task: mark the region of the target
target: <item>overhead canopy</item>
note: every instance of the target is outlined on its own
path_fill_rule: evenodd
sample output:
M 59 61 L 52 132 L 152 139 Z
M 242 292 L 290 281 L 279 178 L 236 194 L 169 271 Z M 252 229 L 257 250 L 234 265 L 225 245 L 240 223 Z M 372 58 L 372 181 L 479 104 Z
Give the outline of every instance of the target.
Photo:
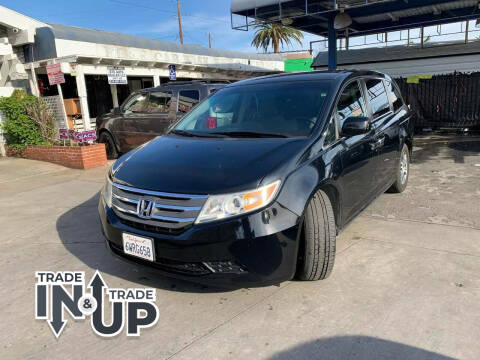
M 232 16 L 232 27 L 237 29 L 246 30 L 255 21 L 278 22 L 308 32 L 322 36 L 327 36 L 328 30 L 328 22 L 340 12 L 345 12 L 352 18 L 352 22 L 348 29 L 348 35 L 357 36 L 418 27 L 436 25 L 480 18 L 480 0 L 474 0 L 336 0 L 233 0 L 231 7 L 231 15 L 240 15 L 246 18 L 241 24 L 235 24 Z M 338 33 L 338 37 L 344 37 L 347 33 L 343 31 Z

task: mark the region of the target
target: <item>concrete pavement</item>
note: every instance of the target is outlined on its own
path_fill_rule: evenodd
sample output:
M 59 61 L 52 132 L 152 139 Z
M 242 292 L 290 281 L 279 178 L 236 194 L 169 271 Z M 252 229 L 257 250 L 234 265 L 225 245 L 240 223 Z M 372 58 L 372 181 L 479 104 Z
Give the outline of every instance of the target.
M 480 359 L 480 165 L 479 138 L 417 138 L 409 187 L 403 195 L 384 194 L 338 237 L 338 255 L 332 275 L 328 280 L 312 283 L 293 281 L 270 287 L 229 291 L 163 278 L 111 257 L 105 249 L 96 210 L 98 191 L 102 187 L 107 167 L 84 171 L 67 169 L 51 164 L 20 159 L 0 159 L 0 264 L 0 359 L 108 358 L 185 359 L 235 359 L 248 357 L 258 359 Z M 89 280 L 95 269 L 99 269 L 110 287 L 156 287 L 160 319 L 154 328 L 143 331 L 140 339 L 127 338 L 124 333 L 112 339 L 105 340 L 95 335 L 86 321 L 69 321 L 61 337 L 56 341 L 45 321 L 34 321 L 34 271 L 84 270 Z

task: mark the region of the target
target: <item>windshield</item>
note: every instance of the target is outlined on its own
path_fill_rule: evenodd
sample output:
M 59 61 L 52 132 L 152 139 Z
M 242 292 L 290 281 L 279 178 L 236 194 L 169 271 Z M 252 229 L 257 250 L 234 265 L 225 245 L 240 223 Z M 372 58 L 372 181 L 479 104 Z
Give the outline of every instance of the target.
M 187 115 L 183 119 L 173 130 L 174 133 L 185 135 L 220 135 L 237 137 L 252 137 L 261 136 L 284 137 L 305 136 L 309 135 L 319 119 L 319 116 L 330 89 L 330 81 L 318 82 L 273 83 L 269 84 L 239 86 L 222 89 L 207 99 Z

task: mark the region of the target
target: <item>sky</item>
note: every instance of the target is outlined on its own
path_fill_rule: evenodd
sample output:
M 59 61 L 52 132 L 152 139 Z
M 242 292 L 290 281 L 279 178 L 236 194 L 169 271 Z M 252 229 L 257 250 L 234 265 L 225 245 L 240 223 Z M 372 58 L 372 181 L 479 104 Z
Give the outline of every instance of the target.
M 33 0 L 2 0 L 1 5 L 44 22 L 76 26 L 123 33 L 173 42 L 179 42 L 176 0 L 84 0 L 76 1 L 54 0 L 43 1 Z M 208 32 L 212 33 L 212 48 L 252 52 L 264 52 L 249 45 L 254 35 L 254 29 L 247 32 L 231 29 L 230 14 L 230 8 L 231 0 L 181 0 L 182 20 L 184 43 L 199 44 L 208 47 Z M 303 46 L 292 46 L 284 48 L 283 51 L 290 50 L 309 49 L 309 42 L 320 38 L 310 34 L 305 34 Z

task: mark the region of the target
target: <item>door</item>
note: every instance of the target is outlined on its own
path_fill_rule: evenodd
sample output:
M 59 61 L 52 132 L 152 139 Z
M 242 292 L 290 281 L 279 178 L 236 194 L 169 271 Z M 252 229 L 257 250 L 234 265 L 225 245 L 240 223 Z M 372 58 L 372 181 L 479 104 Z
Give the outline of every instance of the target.
M 341 155 L 342 165 L 342 173 L 339 179 L 339 184 L 342 191 L 342 218 L 345 223 L 366 205 L 373 192 L 375 177 L 373 162 L 375 157 L 375 152 L 371 145 L 374 134 L 373 130 L 365 134 L 350 136 L 343 136 L 341 132 L 344 121 L 349 117 L 367 117 L 368 113 L 361 85 L 359 81 L 355 80 L 347 85 L 342 91 L 340 96 L 334 113 L 337 121 L 338 127 L 345 149 Z
M 393 113 L 383 79 L 365 78 L 365 84 L 372 115 L 372 123 L 375 130 L 375 135 L 373 145 L 376 153 L 375 170 L 377 177 L 376 193 L 385 190 L 385 187 L 389 186 L 393 178 L 398 161 L 399 135 L 398 117 Z
M 390 103 L 393 114 L 392 118 L 386 130 L 389 135 L 390 142 L 386 142 L 384 147 L 382 156 L 386 156 L 389 160 L 389 177 L 392 182 L 396 175 L 400 158 L 400 151 L 403 144 L 402 142 L 401 131 L 402 125 L 408 118 L 408 113 L 407 109 L 404 105 L 400 91 L 397 85 L 392 81 L 385 80 L 385 86 L 390 99 Z
M 145 142 L 150 140 L 157 136 L 163 135 L 165 131 L 175 119 L 176 105 L 173 95 L 171 91 L 151 91 L 149 97 L 145 111 L 145 115 L 143 119 L 138 121 L 137 125 Z
M 138 120 L 145 116 L 144 110 L 148 96 L 146 93 L 135 93 L 126 100 L 121 109 L 121 113 L 115 121 L 114 132 L 120 145 L 121 151 L 124 152 L 128 151 L 136 147 L 142 143 L 142 137 L 138 130 L 137 124 Z

